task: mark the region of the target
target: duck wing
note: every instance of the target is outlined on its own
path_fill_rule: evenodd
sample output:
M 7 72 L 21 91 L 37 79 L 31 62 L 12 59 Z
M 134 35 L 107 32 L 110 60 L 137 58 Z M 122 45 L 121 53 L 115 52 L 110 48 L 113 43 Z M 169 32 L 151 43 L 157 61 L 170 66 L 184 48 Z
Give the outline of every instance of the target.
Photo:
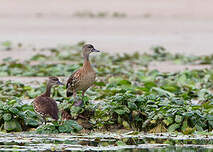
M 80 82 L 82 74 L 82 72 L 81 71 L 83 70 L 77 70 L 79 71 L 74 72 L 69 78 L 67 81 L 66 87 L 67 89 L 67 96 L 71 96 L 72 95 L 74 90 L 75 90 L 75 88 L 79 87 Z
M 58 109 L 57 104 L 55 100 L 49 97 L 45 97 L 39 96 L 41 97 L 37 97 L 34 101 L 34 107 L 37 112 L 43 115 L 50 115 L 53 119 L 58 120 Z

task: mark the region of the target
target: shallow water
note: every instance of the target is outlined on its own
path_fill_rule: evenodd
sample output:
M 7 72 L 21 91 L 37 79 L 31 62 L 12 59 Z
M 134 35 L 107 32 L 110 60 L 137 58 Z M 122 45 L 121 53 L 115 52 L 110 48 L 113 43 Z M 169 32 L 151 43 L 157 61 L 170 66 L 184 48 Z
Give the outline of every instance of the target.
M 44 151 L 48 150 L 57 151 L 135 151 L 141 151 L 141 150 L 154 152 L 163 151 L 184 151 L 188 152 L 201 151 L 208 152 L 213 151 L 213 136 L 207 135 L 197 135 L 191 136 L 172 134 L 145 134 L 141 133 L 136 135 L 132 132 L 120 134 L 110 133 L 92 133 L 89 135 L 80 135 L 62 134 L 40 135 L 32 133 L 0 133 L 0 151 Z

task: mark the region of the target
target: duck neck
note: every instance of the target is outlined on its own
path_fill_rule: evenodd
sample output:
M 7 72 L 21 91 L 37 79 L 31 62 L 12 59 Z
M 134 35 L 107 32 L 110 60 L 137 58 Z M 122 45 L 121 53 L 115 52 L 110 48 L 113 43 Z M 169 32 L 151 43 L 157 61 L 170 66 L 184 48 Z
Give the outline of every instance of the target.
M 49 97 L 50 97 L 50 96 L 52 85 L 48 83 L 46 89 L 45 93 L 41 96 Z
M 84 62 L 83 67 L 86 68 L 90 68 L 91 66 L 89 58 L 89 54 L 87 55 L 85 55 L 84 58 Z

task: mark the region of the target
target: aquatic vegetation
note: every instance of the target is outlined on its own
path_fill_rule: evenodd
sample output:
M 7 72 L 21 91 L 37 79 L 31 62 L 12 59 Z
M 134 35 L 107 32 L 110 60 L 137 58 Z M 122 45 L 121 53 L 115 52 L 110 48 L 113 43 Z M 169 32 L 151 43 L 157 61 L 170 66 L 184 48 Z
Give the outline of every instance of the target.
M 211 132 L 213 128 L 213 68 L 194 70 L 185 70 L 181 72 L 161 72 L 149 69 L 150 63 L 154 61 L 160 62 L 171 61 L 177 64 L 207 64 L 212 66 L 213 62 L 213 55 L 205 56 L 187 56 L 179 54 L 172 54 L 166 51 L 163 47 L 158 46 L 153 48 L 153 52 L 149 54 L 147 53 L 141 54 L 137 53 L 129 54 L 120 54 L 112 55 L 104 53 L 91 58 L 94 67 L 97 72 L 98 77 L 94 86 L 87 91 L 87 96 L 83 98 L 84 103 L 84 107 L 73 107 L 74 100 L 65 96 L 65 86 L 53 90 L 53 97 L 58 103 L 60 110 L 67 110 L 70 115 L 75 121 L 71 122 L 89 130 L 100 129 L 105 130 L 128 129 L 153 133 L 160 132 L 181 132 L 184 134 L 191 134 L 197 132 Z M 85 42 L 80 42 L 79 44 L 71 46 L 61 46 L 54 48 L 49 48 L 42 50 L 49 52 L 51 55 L 38 54 L 23 62 L 11 59 L 5 59 L 0 66 L 0 76 L 65 76 L 67 77 L 82 65 L 81 47 Z M 0 100 L 4 105 L 14 100 L 32 99 L 41 94 L 45 89 L 45 83 L 40 84 L 40 86 L 33 87 L 25 84 L 8 81 L 4 82 L 0 80 Z M 64 127 L 53 123 L 38 129 L 38 133 L 48 133 L 71 132 L 73 131 L 66 128 L 66 122 Z M 11 114 L 5 111 L 5 121 L 12 118 L 16 118 L 16 114 Z M 14 131 L 20 131 L 20 129 L 14 129 Z M 79 98 L 82 98 L 79 92 Z M 23 124 L 18 121 L 21 126 Z M 80 132 L 80 129 L 75 130 Z M 17 122 L 10 122 L 14 124 Z
M 64 124 L 60 124 L 56 122 L 54 122 L 54 123 L 41 126 L 36 129 L 36 133 L 41 134 L 49 134 L 64 133 L 73 133 L 78 132 L 82 130 L 82 126 L 79 125 L 76 121 L 72 120 L 68 120 L 64 122 L 62 123 Z
M 0 125 L 1 130 L 4 130 L 8 132 L 13 131 L 25 131 L 31 128 L 35 128 L 38 127 L 39 124 L 37 120 L 37 116 L 35 112 L 33 112 L 32 106 L 31 106 L 27 104 L 22 104 L 20 100 L 17 99 L 17 100 L 14 99 L 7 102 L 4 102 L 0 101 Z
M 122 12 L 114 12 L 110 13 L 101 11 L 102 12 L 93 12 L 85 10 L 83 11 L 79 11 L 73 14 L 73 16 L 77 17 L 86 18 L 104 18 L 108 17 L 117 18 L 122 18 L 127 17 L 127 14 L 126 14 Z
M 60 46 L 56 48 L 49 48 L 43 50 L 51 53 L 50 55 L 38 54 L 34 56 L 29 60 L 22 62 L 9 58 L 4 59 L 0 66 L 0 76 L 68 76 L 74 71 L 82 65 L 81 47 L 85 42 L 80 42 L 79 44 L 72 46 Z M 138 72 L 133 69 L 147 69 L 152 61 L 156 61 L 160 62 L 167 61 L 171 61 L 178 64 L 208 64 L 212 65 L 213 59 L 213 55 L 205 56 L 186 56 L 178 54 L 172 54 L 168 52 L 162 47 L 153 47 L 153 53 L 151 54 L 144 53 L 144 54 L 135 53 L 131 54 L 125 54 L 127 53 L 121 54 L 111 55 L 103 52 L 99 55 L 91 58 L 92 63 L 95 63 L 94 67 L 96 68 L 97 73 L 99 76 L 112 75 L 118 75 L 129 76 L 133 73 Z M 37 64 L 33 63 L 37 61 Z
M 8 51 L 12 49 L 12 42 L 10 41 L 3 41 L 2 43 L 1 41 L 1 46 L 3 49 Z

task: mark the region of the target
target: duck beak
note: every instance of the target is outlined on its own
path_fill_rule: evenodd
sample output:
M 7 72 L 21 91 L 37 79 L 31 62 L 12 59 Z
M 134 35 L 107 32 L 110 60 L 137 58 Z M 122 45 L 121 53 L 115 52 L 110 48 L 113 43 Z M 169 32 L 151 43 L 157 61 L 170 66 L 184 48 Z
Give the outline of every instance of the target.
M 57 84 L 60 85 L 64 85 L 62 82 L 58 81 Z
M 101 52 L 98 50 L 93 48 L 91 51 L 92 52 Z

